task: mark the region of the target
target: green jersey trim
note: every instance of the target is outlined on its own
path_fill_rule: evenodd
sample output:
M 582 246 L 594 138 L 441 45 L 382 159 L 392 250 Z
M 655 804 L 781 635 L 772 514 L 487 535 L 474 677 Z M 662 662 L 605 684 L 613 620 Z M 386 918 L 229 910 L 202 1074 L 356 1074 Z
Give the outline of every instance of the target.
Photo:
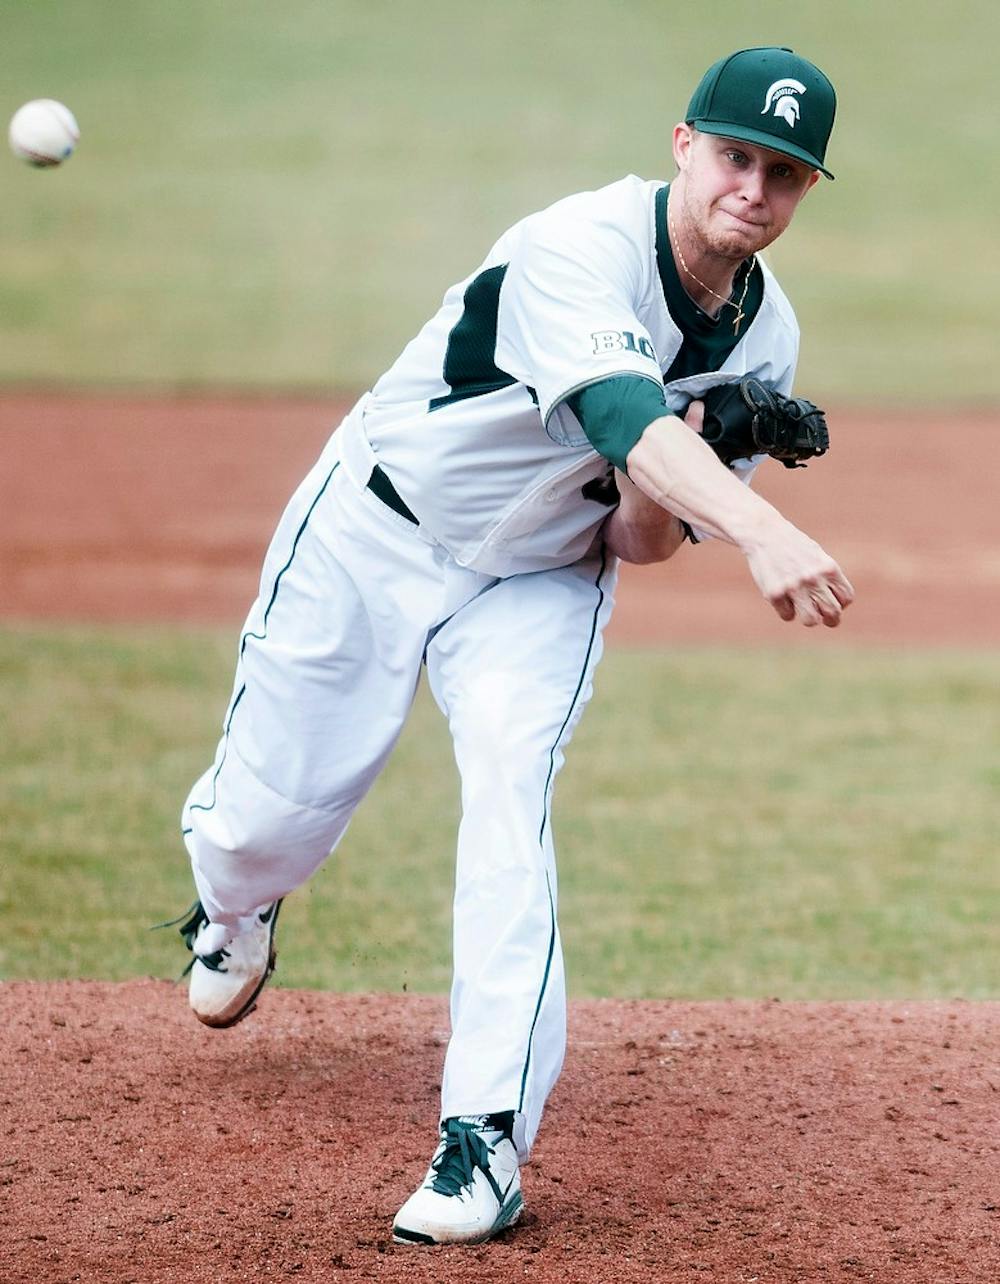
M 429 411 L 460 401 L 486 394 L 512 385 L 517 381 L 495 365 L 500 290 L 509 265 L 504 264 L 483 270 L 471 281 L 464 292 L 462 314 L 450 332 L 445 354 L 442 377 L 450 390 L 447 394 L 429 399 Z

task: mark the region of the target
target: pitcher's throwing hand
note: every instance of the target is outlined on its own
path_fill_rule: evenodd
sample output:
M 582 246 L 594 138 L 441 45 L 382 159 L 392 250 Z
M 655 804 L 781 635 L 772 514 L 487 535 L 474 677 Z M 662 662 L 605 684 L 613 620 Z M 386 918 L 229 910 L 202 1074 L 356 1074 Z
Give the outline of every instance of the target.
M 784 519 L 780 519 L 775 530 L 762 540 L 745 549 L 751 573 L 762 594 L 772 605 L 782 620 L 796 620 L 809 628 L 820 623 L 833 628 L 840 624 L 843 612 L 854 599 L 853 587 L 840 567 L 817 543 Z

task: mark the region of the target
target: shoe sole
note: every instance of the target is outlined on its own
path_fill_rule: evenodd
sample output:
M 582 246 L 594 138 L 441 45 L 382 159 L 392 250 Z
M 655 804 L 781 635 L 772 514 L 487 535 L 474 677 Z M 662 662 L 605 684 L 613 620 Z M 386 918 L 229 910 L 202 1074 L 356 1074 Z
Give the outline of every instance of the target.
M 523 1211 L 524 1203 L 522 1194 L 518 1192 L 500 1211 L 496 1220 L 488 1230 L 472 1238 L 454 1239 L 436 1239 L 427 1233 L 415 1231 L 397 1225 L 393 1225 L 393 1241 L 400 1244 L 412 1246 L 435 1245 L 475 1245 L 484 1243 L 515 1223 Z
M 230 1029 L 252 1013 L 256 1008 L 258 998 L 275 969 L 277 952 L 274 946 L 274 936 L 282 900 L 277 900 L 270 922 L 269 953 L 267 966 L 257 985 L 236 1014 L 221 1020 L 215 1019 L 207 1020 L 196 1012 L 196 1016 L 201 1023 L 213 1029 Z

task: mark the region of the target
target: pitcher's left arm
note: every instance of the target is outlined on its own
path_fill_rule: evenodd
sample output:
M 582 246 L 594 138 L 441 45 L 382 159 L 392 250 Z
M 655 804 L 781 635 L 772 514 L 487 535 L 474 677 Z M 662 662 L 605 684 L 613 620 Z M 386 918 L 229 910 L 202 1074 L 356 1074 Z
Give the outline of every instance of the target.
M 680 520 L 646 495 L 634 485 L 624 473 L 616 471 L 615 479 L 620 498 L 619 506 L 609 515 L 604 527 L 604 539 L 609 551 L 624 561 L 637 564 L 646 564 L 665 561 L 673 556 L 685 539 L 685 529 Z

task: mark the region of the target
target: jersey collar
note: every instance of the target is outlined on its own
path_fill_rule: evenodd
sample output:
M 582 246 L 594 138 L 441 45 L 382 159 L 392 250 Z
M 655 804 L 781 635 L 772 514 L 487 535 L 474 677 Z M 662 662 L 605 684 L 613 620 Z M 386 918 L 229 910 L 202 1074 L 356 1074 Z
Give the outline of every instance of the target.
M 738 270 L 734 281 L 733 302 L 737 302 L 743 291 L 746 272 L 751 275 L 744 307 L 746 318 L 737 337 L 732 334 L 732 317 L 729 309 L 723 308 L 718 317 L 711 317 L 695 304 L 681 282 L 669 237 L 667 221 L 667 204 L 669 187 L 668 183 L 656 192 L 655 224 L 657 261 L 661 284 L 669 313 L 684 335 L 694 337 L 729 339 L 728 351 L 732 350 L 750 327 L 762 303 L 764 291 L 763 272 L 756 258 L 745 260 Z

